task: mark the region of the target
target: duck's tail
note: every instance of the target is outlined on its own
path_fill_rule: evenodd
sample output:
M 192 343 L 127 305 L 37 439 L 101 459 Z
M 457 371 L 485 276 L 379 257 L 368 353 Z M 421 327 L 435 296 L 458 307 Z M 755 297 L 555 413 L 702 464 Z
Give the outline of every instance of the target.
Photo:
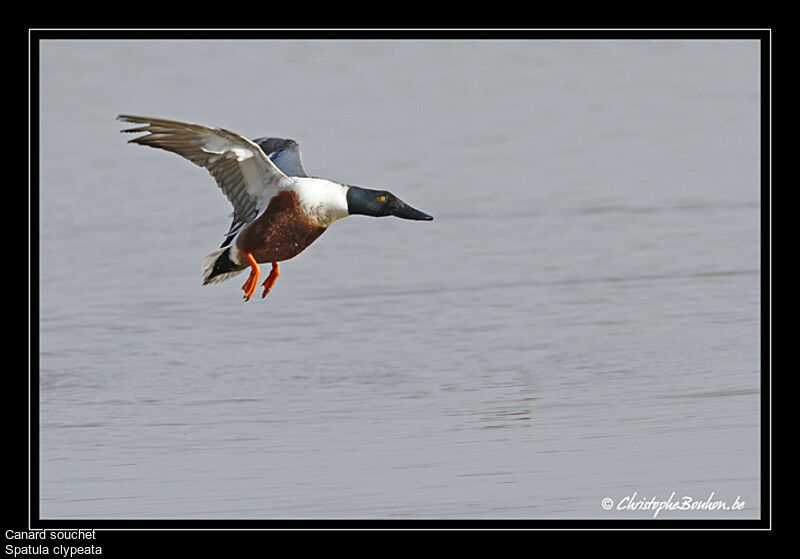
M 235 257 L 232 253 L 232 246 L 225 246 L 209 254 L 204 260 L 202 269 L 203 275 L 203 285 L 224 281 L 233 277 L 248 267 L 235 263 Z

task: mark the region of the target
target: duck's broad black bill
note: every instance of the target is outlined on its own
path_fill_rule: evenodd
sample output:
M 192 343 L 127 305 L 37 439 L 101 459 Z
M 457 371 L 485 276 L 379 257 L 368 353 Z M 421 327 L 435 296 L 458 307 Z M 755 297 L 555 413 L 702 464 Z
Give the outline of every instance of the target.
M 369 189 L 353 186 L 348 186 L 346 197 L 349 213 L 378 217 L 391 215 L 405 219 L 431 221 L 434 217 L 411 207 L 390 192 Z
M 405 219 L 430 221 L 434 219 L 434 217 L 405 204 L 401 202 L 401 205 L 391 211 L 391 215 Z

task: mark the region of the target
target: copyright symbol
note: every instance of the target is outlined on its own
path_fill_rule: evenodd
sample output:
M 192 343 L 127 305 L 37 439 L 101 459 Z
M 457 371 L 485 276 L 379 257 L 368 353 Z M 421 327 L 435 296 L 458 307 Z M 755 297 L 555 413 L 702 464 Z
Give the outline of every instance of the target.
M 613 506 L 613 500 L 610 498 L 605 498 L 601 500 L 601 505 L 604 510 L 611 510 Z

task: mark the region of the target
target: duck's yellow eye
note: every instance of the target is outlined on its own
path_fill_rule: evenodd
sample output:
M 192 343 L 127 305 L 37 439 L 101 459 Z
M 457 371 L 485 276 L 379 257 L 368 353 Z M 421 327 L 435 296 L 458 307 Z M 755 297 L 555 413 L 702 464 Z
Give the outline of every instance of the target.
M 382 202 L 384 202 L 386 200 L 386 196 L 380 196 L 379 200 Z

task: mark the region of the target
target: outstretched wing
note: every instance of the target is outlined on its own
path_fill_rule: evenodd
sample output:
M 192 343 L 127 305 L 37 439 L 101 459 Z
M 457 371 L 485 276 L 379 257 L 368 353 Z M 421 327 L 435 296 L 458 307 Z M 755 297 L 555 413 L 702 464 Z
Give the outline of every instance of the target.
M 134 138 L 130 142 L 171 151 L 208 170 L 234 208 L 233 222 L 227 235 L 234 234 L 255 218 L 279 189 L 291 187 L 291 181 L 265 154 L 257 144 L 235 133 L 222 129 L 172 120 L 134 116 L 121 115 L 117 118 L 122 121 L 145 124 L 140 127 L 123 130 L 123 132 L 147 132 L 148 134 Z
M 307 177 L 307 175 L 302 165 L 302 160 L 299 145 L 296 141 L 289 139 L 266 137 L 262 137 L 253 140 L 282 172 L 289 176 Z

